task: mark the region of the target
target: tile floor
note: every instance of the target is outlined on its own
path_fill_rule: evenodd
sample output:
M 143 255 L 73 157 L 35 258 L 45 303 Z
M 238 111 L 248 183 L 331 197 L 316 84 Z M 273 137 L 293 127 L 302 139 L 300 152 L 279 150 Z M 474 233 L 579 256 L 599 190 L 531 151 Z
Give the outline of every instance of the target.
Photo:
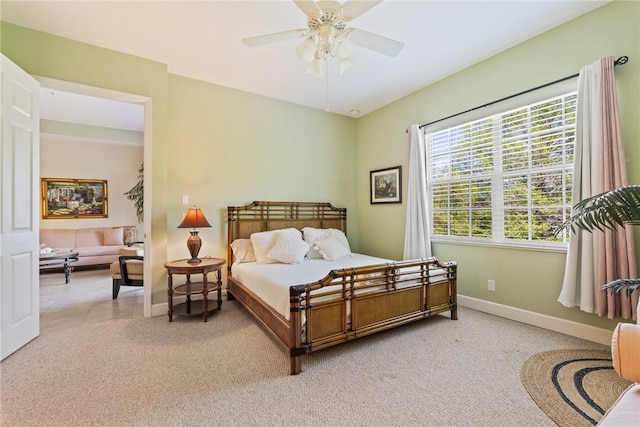
M 143 318 L 143 287 L 121 287 L 117 300 L 112 300 L 112 282 L 110 273 L 108 269 L 99 270 L 88 270 L 72 271 L 70 278 L 70 284 L 65 284 L 64 274 L 60 272 L 40 273 L 40 333 L 62 328 L 77 327 L 88 324 L 103 322 L 118 319 Z

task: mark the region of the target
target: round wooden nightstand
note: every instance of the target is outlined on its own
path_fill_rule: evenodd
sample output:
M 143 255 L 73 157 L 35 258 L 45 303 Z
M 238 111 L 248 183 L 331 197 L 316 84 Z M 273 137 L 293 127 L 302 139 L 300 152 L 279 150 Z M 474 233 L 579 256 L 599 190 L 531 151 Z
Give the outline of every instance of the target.
M 168 274 L 168 313 L 169 321 L 172 322 L 174 314 L 189 316 L 202 315 L 204 322 L 207 322 L 209 312 L 215 309 L 208 306 L 215 301 L 208 299 L 208 293 L 217 290 L 217 309 L 220 310 L 222 303 L 222 290 L 221 271 L 226 261 L 219 258 L 203 258 L 200 263 L 188 263 L 187 259 L 171 261 L 164 264 Z M 182 275 L 186 275 L 186 283 L 173 287 L 173 274 Z M 173 295 L 186 295 L 186 302 L 173 306 Z M 192 274 L 202 274 L 202 282 L 191 282 L 190 278 Z M 217 280 L 214 282 L 208 282 L 207 275 L 211 272 L 217 272 Z M 202 294 L 202 300 L 198 300 L 192 301 L 190 296 L 195 294 Z

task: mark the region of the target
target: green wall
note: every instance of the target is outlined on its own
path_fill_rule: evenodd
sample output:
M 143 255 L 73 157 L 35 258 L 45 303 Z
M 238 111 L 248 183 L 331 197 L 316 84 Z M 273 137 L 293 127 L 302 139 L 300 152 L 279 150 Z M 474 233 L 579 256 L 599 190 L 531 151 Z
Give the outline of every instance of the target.
M 408 168 L 408 146 L 406 130 L 411 123 L 423 124 L 577 73 L 581 67 L 607 55 L 619 56 L 626 55 L 631 59 L 626 65 L 615 68 L 623 137 L 630 183 L 640 183 L 640 9 L 640 3 L 616 1 L 440 81 L 363 117 L 358 122 L 358 183 L 360 227 L 360 247 L 364 252 L 387 257 L 402 258 L 406 202 L 401 205 L 371 206 L 367 198 L 369 170 L 398 165 Z M 617 322 L 563 307 L 557 300 L 562 283 L 566 254 L 531 250 L 515 250 L 496 247 L 433 243 L 434 255 L 443 260 L 457 260 L 459 267 L 459 294 L 599 327 L 612 329 Z M 496 292 L 487 291 L 487 279 L 496 280 Z M 637 252 L 640 261 L 640 227 L 636 227 Z M 402 178 L 406 189 L 406 173 Z
M 336 206 L 347 207 L 349 214 L 348 234 L 355 247 L 358 243 L 356 202 L 355 170 L 352 166 L 356 157 L 356 124 L 354 119 L 178 76 L 169 76 L 170 122 L 168 156 L 170 160 L 167 190 L 168 201 L 169 259 L 184 257 L 188 230 L 176 229 L 187 206 L 182 205 L 182 195 L 188 195 L 190 203 L 202 207 L 213 228 L 199 230 L 204 243 L 200 254 L 226 258 L 227 206 L 243 205 L 258 200 L 301 201 L 329 201 Z

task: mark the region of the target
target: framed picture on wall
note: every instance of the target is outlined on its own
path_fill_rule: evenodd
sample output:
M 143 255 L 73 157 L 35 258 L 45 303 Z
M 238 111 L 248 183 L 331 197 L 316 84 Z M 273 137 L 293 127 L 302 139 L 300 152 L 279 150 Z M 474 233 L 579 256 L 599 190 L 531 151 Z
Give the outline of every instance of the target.
M 43 219 L 68 219 L 91 218 L 104 218 L 108 217 L 107 200 L 107 180 L 101 180 L 56 178 L 42 178 L 42 215 Z
M 401 166 L 392 167 L 384 169 L 374 170 L 370 172 L 370 204 L 393 203 L 402 203 L 402 196 L 401 185 L 402 181 L 401 172 Z

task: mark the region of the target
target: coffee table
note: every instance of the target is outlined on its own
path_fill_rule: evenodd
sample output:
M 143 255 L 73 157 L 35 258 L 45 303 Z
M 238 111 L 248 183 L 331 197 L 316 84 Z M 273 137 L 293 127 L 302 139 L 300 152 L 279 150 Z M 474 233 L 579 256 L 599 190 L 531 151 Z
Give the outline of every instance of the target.
M 65 283 L 68 284 L 70 280 L 71 267 L 71 263 L 78 261 L 78 252 L 68 252 L 61 252 L 41 253 L 39 256 L 39 264 L 40 268 L 48 266 L 62 266 L 64 270 L 65 278 Z

